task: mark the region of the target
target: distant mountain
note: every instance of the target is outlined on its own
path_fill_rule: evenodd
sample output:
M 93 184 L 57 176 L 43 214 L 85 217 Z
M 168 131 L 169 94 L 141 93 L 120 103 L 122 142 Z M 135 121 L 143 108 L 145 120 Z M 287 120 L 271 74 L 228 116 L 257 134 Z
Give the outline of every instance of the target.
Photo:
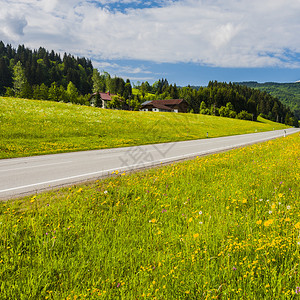
M 272 82 L 260 83 L 253 81 L 248 82 L 241 82 L 237 83 L 237 84 L 246 86 L 252 88 L 258 89 L 262 91 L 266 92 L 277 98 L 284 104 L 291 109 L 291 110 L 299 120 L 300 118 L 300 81 L 293 83 L 278 83 Z

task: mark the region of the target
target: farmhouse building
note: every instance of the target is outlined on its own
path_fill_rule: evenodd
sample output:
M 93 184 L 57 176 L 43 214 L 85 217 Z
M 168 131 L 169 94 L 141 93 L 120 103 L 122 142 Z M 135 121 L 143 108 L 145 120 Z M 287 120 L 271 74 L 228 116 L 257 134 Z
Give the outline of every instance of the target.
M 159 100 L 147 101 L 143 103 L 142 102 L 141 109 L 139 110 L 143 111 L 164 112 L 174 112 L 178 113 L 178 112 L 182 113 L 186 113 L 188 110 L 188 103 L 183 99 L 170 99 L 168 100 Z
M 100 98 L 100 100 L 102 103 L 101 107 L 103 108 L 107 108 L 107 103 L 111 101 L 113 96 L 117 96 L 113 94 L 110 94 L 110 92 L 105 93 L 103 92 L 97 92 L 97 93 L 93 93 L 90 98 L 89 101 L 93 107 L 94 105 L 95 107 L 96 99 L 97 94 L 99 94 Z

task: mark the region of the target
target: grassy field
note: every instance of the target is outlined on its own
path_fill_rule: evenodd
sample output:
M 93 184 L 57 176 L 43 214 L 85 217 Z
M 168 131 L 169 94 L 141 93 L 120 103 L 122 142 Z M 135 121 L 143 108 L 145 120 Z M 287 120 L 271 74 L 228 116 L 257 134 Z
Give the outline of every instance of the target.
M 115 172 L 112 177 L 98 182 L 41 194 L 19 200 L 0 204 L 0 277 L 1 299 L 296 299 L 300 291 L 300 231 L 299 194 L 300 162 L 299 158 L 300 136 L 296 134 L 288 137 L 164 167 L 128 175 Z
M 261 119 L 257 122 L 253 122 L 202 115 L 120 111 L 112 110 L 105 110 L 97 108 L 45 101 L 40 101 L 0 97 L 0 158 L 6 158 L 64 152 L 138 145 L 145 144 L 205 138 L 207 133 L 212 137 L 231 135 L 286 128 L 286 126 Z

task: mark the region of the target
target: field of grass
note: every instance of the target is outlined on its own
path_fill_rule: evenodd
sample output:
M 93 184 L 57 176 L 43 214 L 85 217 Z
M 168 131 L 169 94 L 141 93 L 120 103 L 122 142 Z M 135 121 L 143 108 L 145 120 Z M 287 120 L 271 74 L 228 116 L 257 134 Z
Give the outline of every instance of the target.
M 260 122 L 253 122 L 203 115 L 166 113 L 136 112 L 110 110 L 46 101 L 40 101 L 0 97 L 0 158 L 6 158 L 73 151 L 108 148 L 167 142 L 202 138 L 206 138 L 206 132 L 211 137 L 223 136 L 236 134 L 251 133 L 257 131 L 266 131 L 276 129 L 287 128 L 283 125 L 260 119 Z
M 132 89 L 132 94 L 135 95 L 141 94 L 140 90 L 135 88 Z M 145 97 L 148 98 L 146 97 L 151 97 L 156 95 L 151 93 L 146 93 Z
M 193 160 L 128 175 L 115 172 L 113 177 L 94 183 L 59 190 L 0 204 L 0 289 L 1 299 L 296 299 L 300 291 L 300 231 L 299 192 L 300 162 L 299 158 L 300 136 L 296 134 L 288 137 Z

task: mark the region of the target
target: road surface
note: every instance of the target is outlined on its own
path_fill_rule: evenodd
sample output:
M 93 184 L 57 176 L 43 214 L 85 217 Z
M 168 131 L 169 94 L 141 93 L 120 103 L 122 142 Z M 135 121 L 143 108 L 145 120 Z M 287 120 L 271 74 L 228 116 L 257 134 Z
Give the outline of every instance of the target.
M 96 179 L 110 175 L 114 171 L 118 170 L 119 172 L 128 171 L 149 167 L 180 160 L 227 150 L 237 147 L 265 141 L 271 139 L 282 137 L 285 135 L 284 129 L 275 131 L 263 132 L 250 134 L 198 140 L 130 147 L 87 151 L 19 158 L 0 160 L 0 199 L 3 200 L 19 197 L 29 194 L 34 194 L 45 190 L 77 183 Z M 286 135 L 299 132 L 299 128 L 286 129 Z

